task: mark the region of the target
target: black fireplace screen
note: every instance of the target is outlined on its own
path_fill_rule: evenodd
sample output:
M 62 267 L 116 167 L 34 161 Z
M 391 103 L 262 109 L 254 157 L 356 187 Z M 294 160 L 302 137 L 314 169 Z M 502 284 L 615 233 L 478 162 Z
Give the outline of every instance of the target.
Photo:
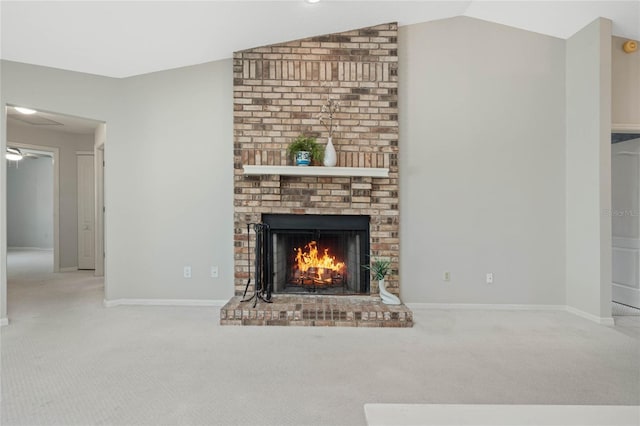
M 367 256 L 369 252 L 369 216 L 331 215 L 263 215 L 263 223 L 267 224 L 266 248 L 263 264 L 266 279 L 271 281 L 270 286 L 274 293 L 304 293 L 313 292 L 321 294 L 369 294 L 369 273 L 361 266 L 367 264 Z

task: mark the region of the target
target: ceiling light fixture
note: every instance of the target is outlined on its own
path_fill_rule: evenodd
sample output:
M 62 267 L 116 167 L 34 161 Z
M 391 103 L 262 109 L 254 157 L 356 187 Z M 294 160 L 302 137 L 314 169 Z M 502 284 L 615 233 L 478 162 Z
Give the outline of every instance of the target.
M 19 161 L 23 159 L 23 156 L 20 150 L 16 148 L 7 147 L 6 158 L 8 160 L 15 161 Z
M 15 110 L 23 114 L 30 115 L 35 113 L 38 111 L 29 108 L 21 107 L 14 107 Z
M 318 3 L 321 1 L 319 0 L 306 0 L 306 2 L 312 4 Z

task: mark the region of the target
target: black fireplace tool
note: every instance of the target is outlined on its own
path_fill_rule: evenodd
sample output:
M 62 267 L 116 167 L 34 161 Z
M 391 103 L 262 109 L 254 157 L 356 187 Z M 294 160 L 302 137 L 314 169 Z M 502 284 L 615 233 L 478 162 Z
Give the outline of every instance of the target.
M 257 223 L 253 224 L 247 223 L 247 230 L 248 252 L 248 270 L 251 270 L 250 241 L 250 228 L 252 224 L 256 235 L 255 252 L 255 274 L 254 293 L 251 297 L 246 298 L 247 292 L 251 282 L 251 274 L 249 271 L 249 277 L 243 295 L 241 302 L 245 302 L 254 301 L 253 308 L 255 308 L 259 299 L 267 303 L 272 303 L 270 286 L 266 285 L 266 274 L 264 271 L 264 262 L 269 263 L 268 255 L 268 251 L 265 246 L 267 242 L 265 234 L 268 229 L 268 225 L 263 223 Z

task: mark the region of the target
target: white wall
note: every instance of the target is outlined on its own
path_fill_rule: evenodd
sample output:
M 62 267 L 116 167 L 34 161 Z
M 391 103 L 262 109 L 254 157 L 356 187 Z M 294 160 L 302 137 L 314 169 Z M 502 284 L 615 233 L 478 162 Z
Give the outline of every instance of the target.
M 402 27 L 399 36 L 399 85 L 401 220 L 401 297 L 408 302 L 564 305 L 564 119 L 564 40 L 464 17 L 457 18 Z M 494 272 L 494 284 L 485 284 L 486 272 Z M 451 271 L 451 282 L 442 281 L 443 271 Z
M 137 298 L 184 299 L 227 299 L 233 295 L 233 149 L 232 61 L 225 60 L 212 63 L 129 78 L 122 81 L 127 118 L 118 123 L 107 123 L 109 135 L 106 151 L 107 161 L 106 171 L 107 277 L 109 284 L 106 299 Z M 210 266 L 219 266 L 220 278 L 209 278 Z M 192 279 L 184 279 L 182 275 L 185 264 L 192 267 Z M 127 137 L 120 141 L 112 134 L 116 125 Z
M 461 17 L 401 28 L 399 40 L 400 67 L 401 273 L 403 299 L 408 302 L 499 303 L 563 305 L 565 300 L 565 254 L 565 238 L 576 236 L 565 231 L 565 201 L 570 189 L 565 187 L 565 78 L 565 41 L 469 18 Z M 225 299 L 233 294 L 233 183 L 232 60 L 227 60 L 120 80 L 2 61 L 2 102 L 106 121 L 109 132 L 106 155 L 106 299 Z M 2 317 L 6 316 L 6 287 L 2 270 Z M 588 238 L 585 249 L 599 252 L 599 240 Z M 220 266 L 220 279 L 207 278 L 211 265 Z M 193 279 L 182 279 L 182 266 L 193 266 Z M 487 286 L 484 273 L 495 272 L 495 283 Z M 441 273 L 446 270 L 453 274 L 450 283 L 441 282 Z M 599 104 L 601 98 L 588 98 L 589 108 Z M 0 206 L 0 226 L 4 226 L 4 204 Z M 584 169 L 596 170 L 600 163 L 587 163 Z M 589 180 L 592 189 L 603 183 Z M 6 140 L 1 129 L 3 151 Z
M 12 163 L 7 172 L 7 243 L 9 247 L 28 247 L 46 249 L 53 249 L 53 166 L 51 157 L 42 157 L 38 158 L 25 158 L 21 161 Z
M 599 18 L 567 40 L 566 70 L 566 108 L 567 112 L 566 145 L 567 168 L 566 173 L 566 197 L 567 215 L 566 228 L 567 250 L 566 282 L 567 305 L 577 311 L 602 321 L 611 321 L 611 217 L 608 213 L 611 208 L 611 114 L 611 21 Z
M 225 299 L 233 294 L 233 255 L 232 180 L 233 174 L 232 61 L 227 60 L 119 80 L 5 61 L 2 62 L 2 103 L 22 105 L 106 122 L 110 136 L 105 151 L 106 257 L 106 296 L 108 300 L 128 298 L 161 299 Z M 193 266 L 193 279 L 182 279 L 183 265 Z M 220 278 L 209 278 L 209 270 L 212 265 L 220 266 Z M 6 315 L 6 297 L 4 292 L 2 314 Z
M 640 52 L 628 53 L 624 52 L 622 46 L 629 39 L 620 37 L 612 37 L 611 42 L 611 67 L 612 79 L 611 92 L 612 102 L 611 112 L 612 118 L 612 127 L 614 131 L 623 132 L 640 132 Z M 640 23 L 640 15 L 636 18 Z
M 76 151 L 93 151 L 93 135 L 75 134 L 43 128 L 37 128 L 19 125 L 7 125 L 7 141 L 45 147 L 54 147 L 59 149 L 59 216 L 60 220 L 59 237 L 59 268 L 70 268 L 77 267 L 78 263 L 77 182 Z

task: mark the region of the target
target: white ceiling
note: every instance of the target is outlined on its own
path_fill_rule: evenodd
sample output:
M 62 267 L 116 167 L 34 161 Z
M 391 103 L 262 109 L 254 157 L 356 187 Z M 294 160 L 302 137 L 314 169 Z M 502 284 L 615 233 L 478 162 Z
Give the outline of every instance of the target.
M 462 15 L 473 17 L 566 39 L 599 16 L 612 19 L 614 35 L 640 40 L 640 0 L 616 1 L 489 1 L 483 0 L 461 1 L 358 1 L 324 0 L 317 4 L 309 4 L 302 0 L 278 1 L 102 1 L 1 1 L 0 5 L 1 42 L 0 58 L 9 60 L 114 77 L 124 77 L 207 62 L 231 57 L 234 51 L 312 36 L 337 32 L 393 21 L 405 25 Z
M 94 120 L 42 111 L 38 111 L 34 114 L 26 115 L 19 112 L 12 106 L 6 107 L 7 117 L 7 126 L 20 126 L 78 134 L 94 134 L 95 130 L 100 122 Z

